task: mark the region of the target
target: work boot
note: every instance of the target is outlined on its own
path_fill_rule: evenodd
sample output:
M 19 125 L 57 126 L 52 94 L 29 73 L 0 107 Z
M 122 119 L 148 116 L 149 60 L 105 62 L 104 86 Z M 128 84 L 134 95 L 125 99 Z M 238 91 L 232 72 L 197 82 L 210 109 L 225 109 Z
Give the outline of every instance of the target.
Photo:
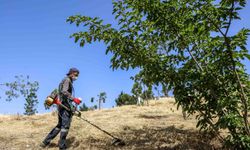
M 41 148 L 45 148 L 49 145 L 44 143 L 45 142 L 41 142 L 40 146 Z

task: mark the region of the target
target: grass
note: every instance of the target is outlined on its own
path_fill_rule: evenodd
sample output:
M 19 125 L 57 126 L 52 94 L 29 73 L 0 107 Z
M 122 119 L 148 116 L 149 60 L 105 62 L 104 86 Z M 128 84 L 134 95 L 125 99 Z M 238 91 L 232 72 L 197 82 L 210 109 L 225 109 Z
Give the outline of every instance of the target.
M 92 126 L 76 117 L 73 119 L 67 140 L 69 149 L 79 150 L 86 149 L 104 149 L 108 150 L 113 149 L 121 149 L 127 150 L 134 149 L 134 150 L 145 149 L 220 149 L 221 144 L 216 139 L 212 139 L 207 135 L 198 132 L 196 128 L 196 121 L 194 117 L 190 117 L 186 120 L 183 119 L 181 110 L 176 110 L 176 105 L 174 105 L 174 99 L 170 98 L 166 98 L 156 101 L 150 101 L 149 106 L 125 106 L 108 109 L 84 112 L 83 113 L 84 118 L 95 124 L 125 141 L 126 145 L 122 147 L 111 146 L 111 138 Z M 21 150 L 28 149 L 35 150 L 39 149 L 39 144 L 48 133 L 57 123 L 57 115 L 52 113 L 47 114 L 37 115 L 32 116 L 12 115 L 0 115 L 0 150 L 6 150 L 12 149 L 15 150 Z M 55 138 L 47 149 L 52 150 L 58 149 L 58 144 L 59 136 Z

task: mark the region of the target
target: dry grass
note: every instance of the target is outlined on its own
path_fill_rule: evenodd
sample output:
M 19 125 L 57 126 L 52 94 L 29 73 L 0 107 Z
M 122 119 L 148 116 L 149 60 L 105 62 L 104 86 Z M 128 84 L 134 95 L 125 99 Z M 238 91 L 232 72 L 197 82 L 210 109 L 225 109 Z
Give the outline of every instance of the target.
M 110 109 L 98 111 L 93 111 L 83 112 L 84 117 L 95 124 L 117 136 L 125 141 L 126 145 L 122 147 L 116 147 L 111 145 L 112 139 L 92 126 L 76 117 L 74 117 L 68 137 L 68 143 L 69 149 L 76 149 L 80 150 L 85 149 L 108 149 L 106 150 L 115 149 L 124 149 L 128 150 L 133 149 L 200 149 L 212 149 L 219 148 L 220 144 L 215 139 L 211 140 L 208 136 L 200 134 L 195 127 L 196 123 L 195 119 L 191 117 L 187 120 L 183 119 L 181 110 L 176 110 L 176 106 L 174 104 L 174 100 L 170 98 L 166 98 L 158 101 L 150 101 L 149 106 L 126 106 Z M 54 115 L 50 114 L 37 115 L 33 116 L 0 116 L 0 150 L 6 150 L 12 149 L 15 150 L 33 149 L 35 150 L 39 149 L 39 144 L 47 134 L 57 123 L 57 115 Z M 52 142 L 48 148 L 50 150 L 58 149 L 58 145 L 59 135 Z

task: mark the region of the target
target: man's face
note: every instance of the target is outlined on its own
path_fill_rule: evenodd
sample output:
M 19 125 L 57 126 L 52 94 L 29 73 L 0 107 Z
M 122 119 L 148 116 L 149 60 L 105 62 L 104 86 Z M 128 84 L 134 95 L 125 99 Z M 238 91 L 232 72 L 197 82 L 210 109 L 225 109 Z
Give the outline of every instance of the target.
M 72 73 L 72 78 L 74 81 L 77 80 L 77 79 L 79 75 L 77 72 L 73 72 L 75 73 Z

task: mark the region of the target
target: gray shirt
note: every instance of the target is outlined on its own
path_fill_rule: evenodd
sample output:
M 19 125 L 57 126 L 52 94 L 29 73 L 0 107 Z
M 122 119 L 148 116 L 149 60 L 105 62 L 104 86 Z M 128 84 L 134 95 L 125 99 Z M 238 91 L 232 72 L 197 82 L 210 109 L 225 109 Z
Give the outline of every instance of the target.
M 72 108 L 73 106 L 73 102 L 72 104 L 73 98 L 74 98 L 72 94 L 74 90 L 73 86 L 72 81 L 69 77 L 65 77 L 61 82 L 59 85 L 59 92 L 60 98 L 62 102 L 62 104 L 69 108 Z

